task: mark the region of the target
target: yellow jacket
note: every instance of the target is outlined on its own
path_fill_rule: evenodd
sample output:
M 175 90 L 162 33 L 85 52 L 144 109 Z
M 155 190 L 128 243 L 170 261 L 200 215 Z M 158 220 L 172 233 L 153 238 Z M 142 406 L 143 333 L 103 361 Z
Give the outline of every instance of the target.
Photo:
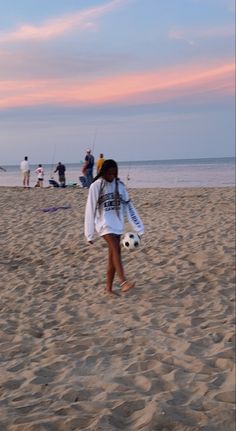
M 104 158 L 99 158 L 97 161 L 96 165 L 97 171 L 98 174 L 99 172 L 100 171 L 103 164 L 105 160 Z

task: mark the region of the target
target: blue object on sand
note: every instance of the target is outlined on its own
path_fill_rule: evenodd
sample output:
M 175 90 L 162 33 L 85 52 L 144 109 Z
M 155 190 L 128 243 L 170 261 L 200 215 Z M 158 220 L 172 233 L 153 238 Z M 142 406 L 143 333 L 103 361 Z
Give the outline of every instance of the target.
M 57 188 L 59 187 L 59 184 L 57 183 L 58 182 L 53 179 L 50 179 L 49 181 L 49 185 Z
M 53 207 L 49 207 L 40 209 L 40 211 L 47 212 L 54 212 L 60 209 L 68 209 L 72 207 L 69 205 L 65 205 L 63 206 Z

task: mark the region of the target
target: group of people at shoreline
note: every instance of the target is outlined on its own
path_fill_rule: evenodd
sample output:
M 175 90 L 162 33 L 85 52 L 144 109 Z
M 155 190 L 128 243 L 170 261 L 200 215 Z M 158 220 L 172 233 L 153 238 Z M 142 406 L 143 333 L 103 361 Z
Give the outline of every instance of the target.
M 87 149 L 82 168 L 82 172 L 84 179 L 83 181 L 81 177 L 80 177 L 83 187 L 85 187 L 89 188 L 93 181 L 93 176 L 94 166 L 95 162 L 94 157 L 90 149 Z M 97 175 L 98 175 L 100 171 L 105 160 L 104 157 L 103 153 L 100 153 L 99 159 L 97 160 L 96 165 Z
M 90 149 L 87 149 L 82 168 L 82 173 L 83 177 L 80 177 L 81 181 L 83 187 L 89 188 L 93 181 L 93 173 L 95 161 L 94 162 L 94 157 Z M 51 179 L 49 181 L 49 186 L 56 187 L 66 187 L 66 178 L 65 174 L 66 170 L 66 166 L 59 161 L 53 173 L 58 173 L 58 183 L 51 175 Z M 30 188 L 30 176 L 31 172 L 28 157 L 26 155 L 20 164 L 20 168 L 22 175 L 23 188 Z M 38 164 L 37 168 L 35 169 L 35 173 L 37 176 L 37 181 L 34 187 L 38 187 L 42 188 L 44 185 L 44 177 L 45 173 L 42 164 Z M 103 153 L 101 153 L 96 163 L 97 173 L 98 174 L 100 170 L 105 159 Z

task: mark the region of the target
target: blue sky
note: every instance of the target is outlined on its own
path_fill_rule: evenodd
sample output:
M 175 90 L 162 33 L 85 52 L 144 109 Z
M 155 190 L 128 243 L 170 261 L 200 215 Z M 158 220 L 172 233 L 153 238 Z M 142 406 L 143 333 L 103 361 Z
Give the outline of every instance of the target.
M 1 11 L 0 26 L 0 136 L 1 164 L 16 164 L 27 154 L 32 163 L 50 163 L 55 150 L 57 159 L 66 162 L 78 162 L 83 159 L 86 147 L 94 147 L 95 157 L 101 152 L 108 158 L 119 160 L 141 160 L 233 156 L 235 127 L 234 120 L 234 71 L 235 67 L 234 46 L 234 22 L 235 10 L 234 1 L 228 0 L 49 0 L 15 0 L 14 4 L 0 0 Z

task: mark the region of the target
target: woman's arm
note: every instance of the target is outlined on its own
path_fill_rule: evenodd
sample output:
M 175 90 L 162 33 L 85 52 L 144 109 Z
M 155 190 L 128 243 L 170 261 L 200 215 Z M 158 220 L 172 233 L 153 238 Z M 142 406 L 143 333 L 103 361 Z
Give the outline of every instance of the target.
M 90 186 L 85 210 L 85 214 L 84 229 L 85 236 L 88 242 L 92 241 L 93 239 L 95 228 L 95 221 L 96 209 L 98 200 L 99 186 L 97 182 L 95 182 Z
M 141 235 L 144 233 L 144 227 L 141 219 L 131 200 L 130 201 L 128 193 L 125 187 L 124 188 L 124 202 L 125 208 L 129 223 L 138 234 Z

